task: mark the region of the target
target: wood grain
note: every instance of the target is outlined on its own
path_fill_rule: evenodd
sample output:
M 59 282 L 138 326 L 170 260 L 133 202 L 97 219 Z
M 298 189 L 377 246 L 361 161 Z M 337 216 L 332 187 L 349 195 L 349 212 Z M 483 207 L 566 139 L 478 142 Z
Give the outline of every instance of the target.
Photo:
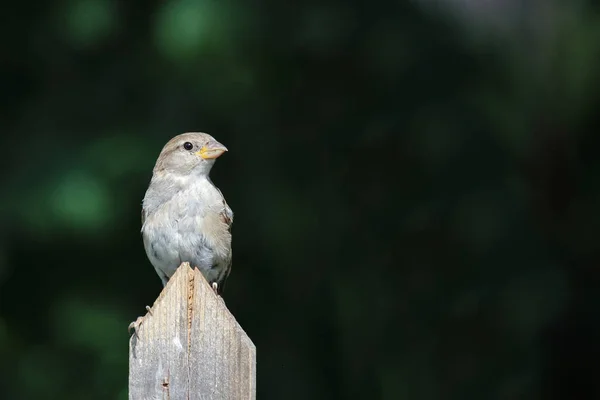
M 235 399 L 254 400 L 256 396 L 256 347 L 229 311 L 222 298 L 215 294 L 198 269 L 192 270 L 188 263 L 183 263 L 169 281 L 140 325 L 136 334 L 131 336 L 129 348 L 129 400 L 164 399 L 175 400 L 179 399 L 192 400 Z

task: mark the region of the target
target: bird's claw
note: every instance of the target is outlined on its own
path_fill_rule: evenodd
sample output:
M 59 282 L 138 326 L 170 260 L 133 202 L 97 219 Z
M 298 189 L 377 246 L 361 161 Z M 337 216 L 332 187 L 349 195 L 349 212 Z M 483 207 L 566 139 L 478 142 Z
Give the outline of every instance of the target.
M 144 318 L 145 317 L 141 316 L 137 318 L 136 321 L 131 322 L 128 327 L 128 334 L 131 335 L 132 333 L 132 328 L 133 330 L 133 334 L 137 337 L 139 337 L 138 332 L 139 328 L 141 325 L 143 321 Z
M 213 282 L 211 286 L 215 293 L 215 294 L 219 295 L 218 292 L 218 286 L 217 282 Z
M 134 321 L 130 323 L 128 327 L 128 332 L 130 336 L 132 332 L 132 328 L 133 330 L 133 334 L 139 337 L 138 332 L 139 329 L 145 317 L 146 316 L 140 316 Z M 148 313 L 148 314 L 153 315 L 150 307 L 146 305 L 146 309 Z

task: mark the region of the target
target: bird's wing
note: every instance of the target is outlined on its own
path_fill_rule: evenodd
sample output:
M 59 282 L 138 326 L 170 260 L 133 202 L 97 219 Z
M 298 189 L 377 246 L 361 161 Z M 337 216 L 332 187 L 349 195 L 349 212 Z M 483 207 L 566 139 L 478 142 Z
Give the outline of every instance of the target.
M 233 221 L 233 212 L 224 199 L 223 200 L 223 209 L 220 214 L 222 221 L 226 224 L 227 224 L 229 232 L 231 233 L 231 228 Z
M 231 234 L 231 229 L 234 215 L 233 212 L 223 197 L 223 208 L 220 214 L 220 218 L 227 226 L 229 234 Z M 223 293 L 227 279 L 231 271 L 232 263 L 232 257 L 231 252 L 225 269 L 224 273 L 219 283 L 219 293 Z
M 211 183 L 216 190 L 217 190 L 220 195 L 222 199 L 223 207 L 222 211 L 220 212 L 221 220 L 228 226 L 228 230 L 231 234 L 231 228 L 233 221 L 233 212 L 229 206 L 228 205 L 220 189 L 213 184 Z
M 143 229 L 146 217 L 146 213 L 144 208 L 142 205 L 141 214 L 141 223 L 142 229 Z

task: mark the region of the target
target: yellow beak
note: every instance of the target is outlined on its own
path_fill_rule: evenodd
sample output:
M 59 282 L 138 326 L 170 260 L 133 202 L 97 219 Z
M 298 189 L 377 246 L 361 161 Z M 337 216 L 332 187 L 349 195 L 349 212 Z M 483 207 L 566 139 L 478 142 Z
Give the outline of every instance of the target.
M 202 147 L 196 154 L 204 159 L 213 159 L 217 158 L 221 155 L 228 150 L 225 146 L 215 140 L 211 140 L 211 141 Z

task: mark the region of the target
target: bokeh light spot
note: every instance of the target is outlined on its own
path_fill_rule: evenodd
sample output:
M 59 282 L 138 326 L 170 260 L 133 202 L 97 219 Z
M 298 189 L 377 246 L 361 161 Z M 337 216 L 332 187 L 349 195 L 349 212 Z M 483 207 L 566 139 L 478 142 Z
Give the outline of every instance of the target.
M 115 29 L 117 18 L 115 5 L 109 0 L 79 0 L 71 3 L 67 13 L 67 22 L 66 26 L 69 38 L 72 43 L 80 47 L 86 47 L 94 45 L 109 35 Z
M 109 204 L 109 197 L 106 188 L 92 176 L 80 171 L 74 170 L 66 175 L 58 185 L 55 190 L 52 197 L 52 212 L 63 224 L 74 226 L 80 228 L 98 228 L 104 225 L 108 220 L 111 215 Z
M 219 20 L 215 6 L 215 2 L 202 0 L 176 0 L 165 4 L 158 14 L 155 31 L 157 44 L 160 52 L 166 57 L 173 60 L 181 60 L 198 54 L 206 44 L 215 40 L 221 32 L 218 26 L 224 22 Z

